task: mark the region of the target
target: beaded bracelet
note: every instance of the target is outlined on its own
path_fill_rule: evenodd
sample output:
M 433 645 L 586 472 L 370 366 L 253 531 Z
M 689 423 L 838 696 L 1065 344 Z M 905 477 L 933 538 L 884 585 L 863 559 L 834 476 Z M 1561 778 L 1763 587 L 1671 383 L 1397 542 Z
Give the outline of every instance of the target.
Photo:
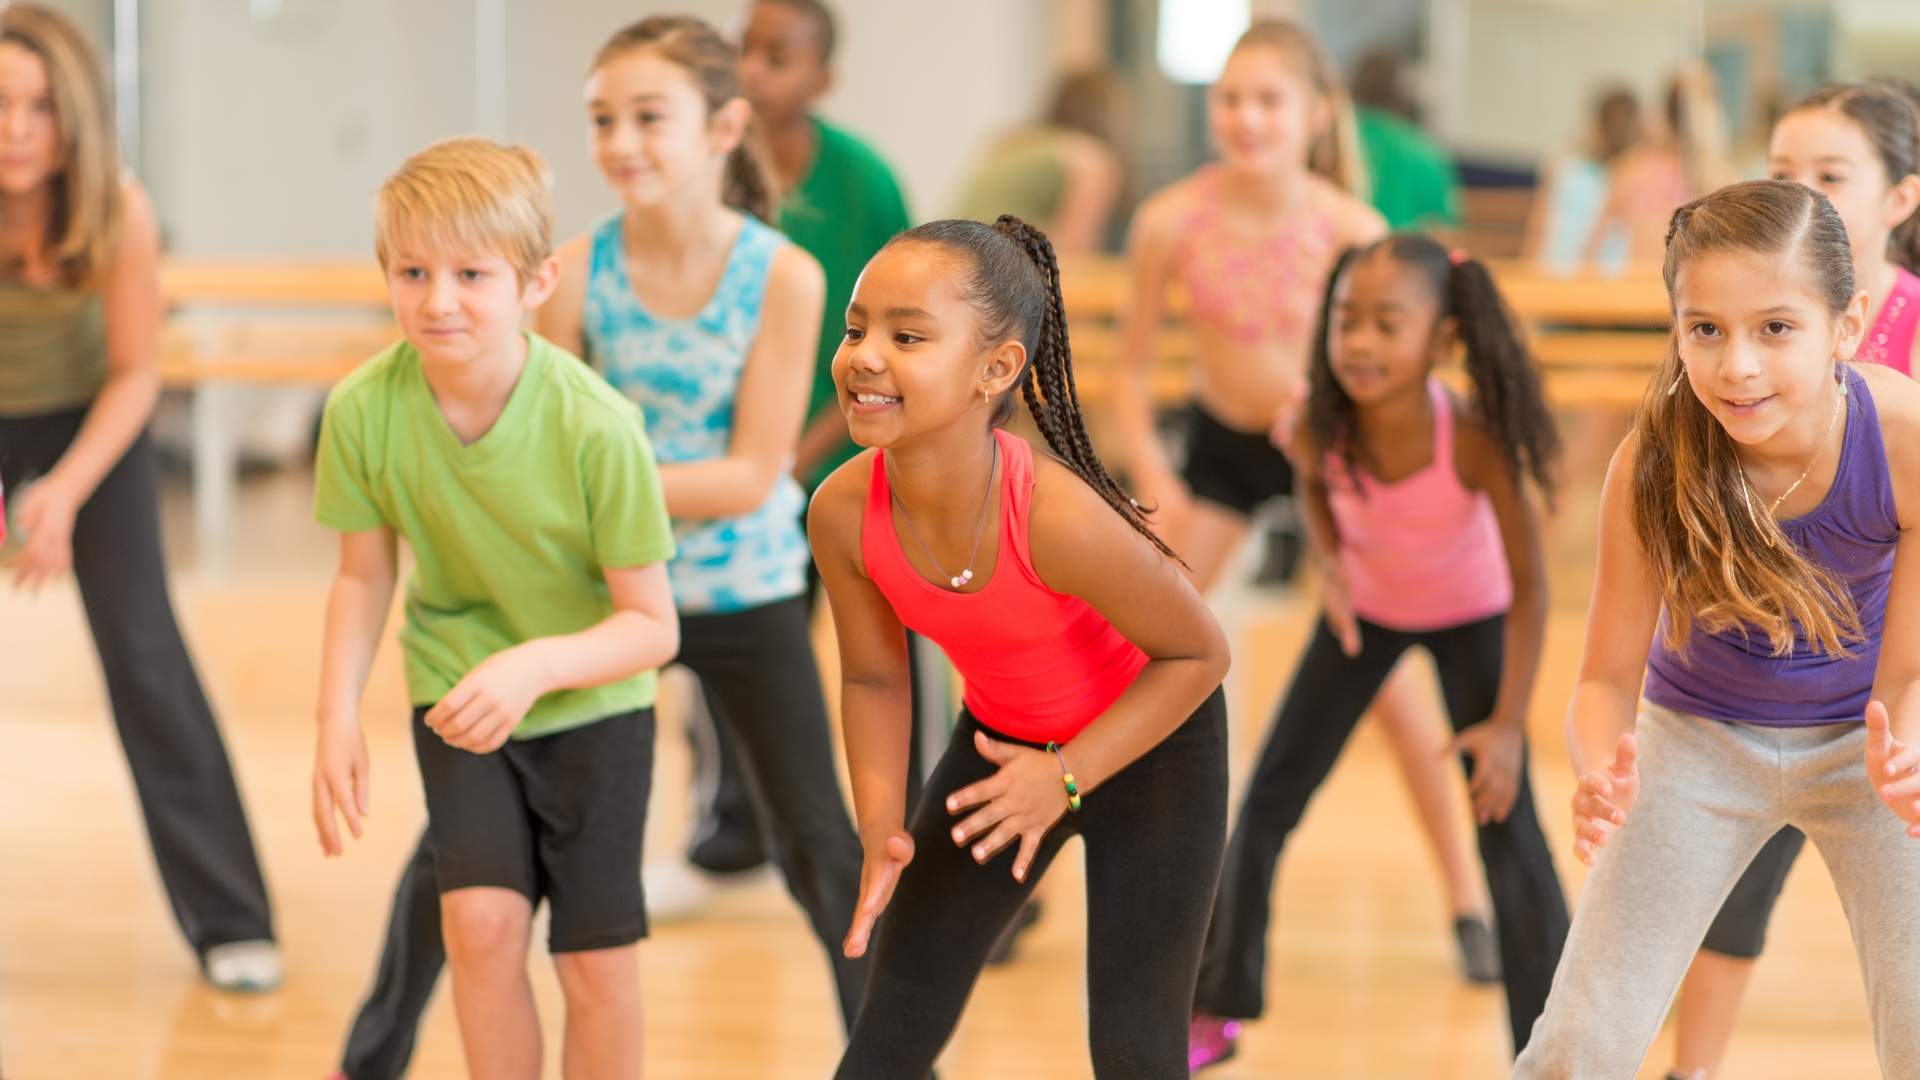
M 1081 798 L 1073 774 L 1068 769 L 1058 744 L 1054 742 L 1049 742 L 1047 748 L 1059 761 L 1062 770 L 1065 789 L 1067 793 L 1070 811 L 1077 812 L 1081 807 Z

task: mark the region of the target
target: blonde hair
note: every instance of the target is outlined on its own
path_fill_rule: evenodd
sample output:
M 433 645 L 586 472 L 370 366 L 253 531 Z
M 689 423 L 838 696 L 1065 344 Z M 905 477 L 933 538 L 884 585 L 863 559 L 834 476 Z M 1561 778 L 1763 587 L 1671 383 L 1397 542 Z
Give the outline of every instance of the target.
M 1635 422 L 1631 507 L 1636 534 L 1669 615 L 1668 647 L 1682 652 L 1694 627 L 1713 633 L 1739 629 L 1765 635 L 1777 657 L 1793 651 L 1797 629 L 1823 654 L 1845 657 L 1847 644 L 1862 641 L 1862 625 L 1849 593 L 1832 569 L 1810 560 L 1762 507 L 1745 482 L 1733 439 L 1690 389 L 1669 392 L 1685 374 L 1677 349 L 1677 324 L 1665 358 L 1649 384 Z M 1848 238 L 1843 224 L 1824 194 L 1790 181 L 1762 180 L 1728 185 L 1675 211 L 1666 244 L 1664 277 L 1671 303 L 1680 270 L 1689 262 L 1713 251 L 1748 251 L 1797 266 L 1830 314 L 1840 316 L 1851 302 L 1855 287 Z
M 0 4 L 0 41 L 17 45 L 39 57 L 46 71 L 59 138 L 59 155 L 51 181 L 53 200 L 44 241 L 63 282 L 73 287 L 97 287 L 109 274 L 118 245 L 124 211 L 124 196 L 111 93 L 97 53 L 81 29 L 59 11 L 33 3 Z M 18 267 L 5 267 L 6 274 L 18 273 Z
M 1362 202 L 1370 201 L 1371 186 L 1359 140 L 1352 103 L 1339 74 L 1313 35 L 1295 23 L 1278 20 L 1262 20 L 1254 22 L 1236 42 L 1233 52 L 1256 46 L 1271 48 L 1283 53 L 1313 88 L 1326 99 L 1332 109 L 1333 121 L 1329 130 L 1316 138 L 1309 149 L 1308 167 Z
M 384 183 L 375 198 L 375 248 L 384 269 L 398 240 L 411 234 L 432 250 L 498 254 L 512 263 L 524 284 L 551 254 L 555 214 L 550 171 L 538 153 L 521 145 L 502 145 L 483 138 L 469 136 L 441 140 L 409 157 Z

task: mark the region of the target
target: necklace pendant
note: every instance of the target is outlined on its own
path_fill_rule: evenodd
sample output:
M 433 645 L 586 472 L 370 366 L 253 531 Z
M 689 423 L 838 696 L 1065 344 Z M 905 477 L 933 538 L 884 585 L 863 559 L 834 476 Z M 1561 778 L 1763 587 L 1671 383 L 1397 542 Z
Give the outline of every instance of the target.
M 961 574 L 960 579 L 963 582 L 970 582 L 973 575 L 970 568 L 966 568 Z
M 964 583 L 963 578 L 958 576 L 950 578 L 950 584 L 954 589 L 958 589 L 962 587 Z

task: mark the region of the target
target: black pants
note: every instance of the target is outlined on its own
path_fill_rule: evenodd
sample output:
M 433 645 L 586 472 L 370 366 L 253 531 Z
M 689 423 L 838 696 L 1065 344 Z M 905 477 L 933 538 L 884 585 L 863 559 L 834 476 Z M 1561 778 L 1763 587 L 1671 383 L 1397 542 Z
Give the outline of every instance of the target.
M 224 744 L 179 631 L 168 592 L 158 517 L 158 466 L 150 437 L 143 431 L 78 512 L 72 534 L 73 571 L 102 667 L 116 725 L 133 777 L 159 872 L 176 918 L 191 947 L 200 954 L 222 943 L 273 938 L 271 909 L 250 831 Z M 34 417 L 0 419 L 0 478 L 11 501 L 27 482 L 52 470 L 77 435 L 85 409 Z
M 873 943 L 874 964 L 867 999 L 836 1076 L 842 1080 L 895 1080 L 926 1075 L 950 1036 L 991 947 L 1069 836 L 1085 837 L 1087 912 L 1087 993 L 1092 1063 L 1100 1080 L 1187 1077 L 1187 1032 L 1194 980 L 1223 850 L 1227 770 L 1224 696 L 1217 690 L 1185 723 L 1159 745 L 1084 798 L 1081 812 L 1066 815 L 1047 836 L 1025 884 L 1012 878 L 1010 849 L 981 867 L 950 836 L 955 819 L 944 807 L 945 796 L 998 770 L 975 750 L 973 734 L 983 726 L 965 710 L 912 820 L 915 856 L 903 874 Z
M 790 891 L 805 910 L 831 961 L 844 1020 L 850 1027 L 864 991 L 868 961 L 847 959 L 840 950 L 857 902 L 863 855 L 838 785 L 823 694 L 807 631 L 805 599 L 796 598 L 745 611 L 681 617 L 682 647 L 677 660 L 699 675 L 710 712 L 744 752 L 743 772 L 773 839 L 774 855 Z M 393 1080 L 403 1074 L 412 1051 L 417 1025 L 445 958 L 431 850 L 423 841 L 402 877 L 375 986 L 353 1022 L 341 1067 L 351 1080 Z
M 1337 760 L 1351 732 L 1400 656 L 1411 646 L 1424 646 L 1433 656 L 1455 731 L 1487 719 L 1495 703 L 1503 664 L 1503 616 L 1429 633 L 1396 632 L 1361 620 L 1362 652 L 1348 658 L 1323 620 L 1304 655 L 1253 774 L 1230 840 L 1195 1000 L 1196 1009 L 1219 1016 L 1249 1018 L 1262 1014 L 1271 893 L 1277 862 L 1289 834 Z M 1568 909 L 1535 811 L 1523 753 L 1517 798 L 1507 819 L 1478 828 L 1479 848 L 1487 873 L 1503 966 L 1515 1050 L 1523 1047 L 1542 1008 L 1569 929 Z
M 1791 825 L 1782 828 L 1760 850 L 1729 894 L 1703 940 L 1702 948 L 1737 959 L 1756 959 L 1763 950 L 1772 912 L 1788 874 L 1806 842 L 1806 835 Z

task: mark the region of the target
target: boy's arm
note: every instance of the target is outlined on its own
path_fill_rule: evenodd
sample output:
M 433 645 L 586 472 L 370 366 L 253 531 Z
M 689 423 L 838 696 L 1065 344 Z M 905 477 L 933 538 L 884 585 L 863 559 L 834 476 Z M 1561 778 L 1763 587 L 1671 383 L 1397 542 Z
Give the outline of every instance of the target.
M 453 747 L 486 754 L 502 746 L 539 697 L 549 692 L 605 685 L 669 663 L 679 650 L 679 629 L 665 562 L 643 566 L 603 570 L 614 612 L 594 626 L 575 633 L 533 639 L 495 654 L 471 669 L 426 715 L 425 723 Z
M 397 576 L 397 542 L 392 529 L 383 526 L 369 531 L 341 533 L 339 568 L 326 609 L 318 716 L 318 742 L 313 780 L 313 816 L 324 853 L 337 856 L 344 851 L 334 814 L 344 819 L 354 838 L 362 835 L 361 819 L 370 812 L 370 769 L 358 715 L 359 701 L 390 609 Z

